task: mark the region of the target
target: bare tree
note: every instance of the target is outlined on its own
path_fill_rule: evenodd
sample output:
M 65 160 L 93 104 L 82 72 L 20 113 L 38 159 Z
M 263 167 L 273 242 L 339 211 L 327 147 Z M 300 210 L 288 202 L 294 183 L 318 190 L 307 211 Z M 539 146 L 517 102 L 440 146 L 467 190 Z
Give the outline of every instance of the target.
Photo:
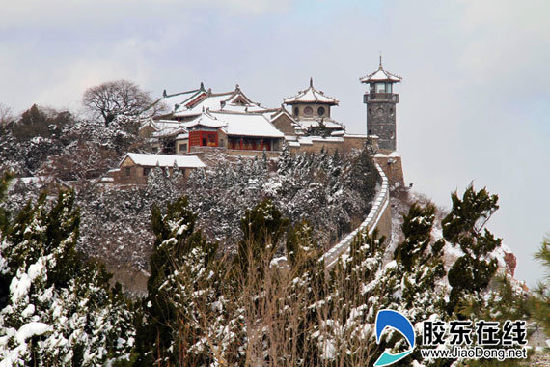
M 14 117 L 12 109 L 8 106 L 0 102 L 0 126 L 4 126 L 9 124 L 14 121 L 15 117 Z
M 109 125 L 118 115 L 132 116 L 138 116 L 145 115 L 148 117 L 152 116 L 161 111 L 165 110 L 166 106 L 160 100 L 153 100 L 150 93 L 143 90 L 137 85 L 130 81 L 122 79 L 103 83 L 97 86 L 88 89 L 84 92 L 82 103 L 90 112 L 99 117 L 103 118 L 105 125 Z

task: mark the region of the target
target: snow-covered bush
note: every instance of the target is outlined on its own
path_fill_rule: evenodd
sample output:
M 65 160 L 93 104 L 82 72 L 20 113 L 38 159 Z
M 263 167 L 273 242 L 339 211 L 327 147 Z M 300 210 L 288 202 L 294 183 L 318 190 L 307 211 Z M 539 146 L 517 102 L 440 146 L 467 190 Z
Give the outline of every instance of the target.
M 133 318 L 120 288 L 112 289 L 108 283 L 110 276 L 101 265 L 86 260 L 74 249 L 78 238 L 79 212 L 73 207 L 74 192 L 61 191 L 54 205 L 47 204 L 45 193 L 41 195 L 36 204 L 29 202 L 2 231 L 0 238 L 0 352 L 0 366 L 55 365 L 98 366 L 110 359 L 120 358 L 131 350 L 134 341 Z

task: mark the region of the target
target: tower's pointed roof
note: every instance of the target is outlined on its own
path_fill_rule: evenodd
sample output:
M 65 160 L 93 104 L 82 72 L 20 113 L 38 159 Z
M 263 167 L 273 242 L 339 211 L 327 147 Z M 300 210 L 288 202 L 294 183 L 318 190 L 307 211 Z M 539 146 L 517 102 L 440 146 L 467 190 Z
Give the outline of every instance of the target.
M 400 82 L 402 79 L 402 77 L 384 70 L 382 63 L 382 57 L 380 56 L 378 69 L 372 73 L 366 76 L 360 78 L 361 83 L 382 82 Z
M 310 85 L 308 89 L 299 92 L 296 96 L 285 99 L 284 103 L 288 104 L 303 103 L 320 103 L 332 105 L 338 105 L 340 100 L 326 96 L 325 96 L 323 92 L 316 89 L 313 84 L 313 78 L 310 78 Z

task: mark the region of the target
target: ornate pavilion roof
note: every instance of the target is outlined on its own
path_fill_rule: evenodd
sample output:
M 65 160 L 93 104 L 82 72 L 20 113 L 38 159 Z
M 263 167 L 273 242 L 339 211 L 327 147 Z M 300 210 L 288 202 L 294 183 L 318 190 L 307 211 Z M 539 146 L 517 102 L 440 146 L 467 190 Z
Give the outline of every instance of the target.
M 382 64 L 382 57 L 380 56 L 378 69 L 372 73 L 366 76 L 360 78 L 361 83 L 382 82 L 400 82 L 402 79 L 402 77 L 384 70 Z
M 284 103 L 292 105 L 298 103 L 320 103 L 332 105 L 338 105 L 340 100 L 326 96 L 325 96 L 323 92 L 316 89 L 313 85 L 313 77 L 310 80 L 310 86 L 308 89 L 301 91 L 295 96 L 284 100 Z

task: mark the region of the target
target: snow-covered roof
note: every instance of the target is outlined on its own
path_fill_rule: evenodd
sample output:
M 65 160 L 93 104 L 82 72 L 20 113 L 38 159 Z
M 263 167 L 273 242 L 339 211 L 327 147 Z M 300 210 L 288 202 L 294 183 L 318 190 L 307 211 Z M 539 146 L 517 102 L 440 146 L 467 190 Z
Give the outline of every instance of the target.
M 243 113 L 219 112 L 211 112 L 210 114 L 215 117 L 218 121 L 222 121 L 226 124 L 224 128 L 228 135 L 269 137 L 284 138 L 284 133 L 279 130 L 270 123 L 265 116 L 261 114 Z
M 401 77 L 395 74 L 389 72 L 383 69 L 381 58 L 380 63 L 378 69 L 372 73 L 359 79 L 363 83 L 380 82 L 384 81 L 391 82 L 399 82 L 403 79 Z
M 151 135 L 154 137 L 161 137 L 170 136 L 184 132 L 185 132 L 185 129 L 181 122 L 174 120 L 157 120 L 150 123 L 146 125 L 142 125 L 141 129 L 147 126 L 151 126 L 154 130 Z
M 321 119 L 320 118 L 316 118 L 306 119 L 301 119 L 296 121 L 301 127 L 306 129 L 309 128 L 314 127 L 318 127 L 320 123 Z M 345 129 L 342 125 L 338 123 L 333 120 L 324 119 L 323 122 L 324 126 L 331 129 Z
M 298 147 L 302 145 L 313 145 L 314 142 L 321 143 L 325 142 L 328 143 L 339 143 L 344 142 L 344 138 L 339 136 L 321 137 L 323 136 L 299 136 L 296 141 L 287 141 L 288 145 L 292 147 Z
M 205 92 L 204 94 L 193 96 L 174 107 L 174 117 L 189 117 L 201 114 L 204 110 L 217 111 L 250 112 L 259 112 L 274 111 L 274 109 L 261 106 L 260 102 L 255 102 L 248 98 L 244 94 L 240 89 L 237 84 L 234 91 L 216 94 L 209 92 Z
M 196 168 L 207 167 L 198 156 L 194 155 L 166 155 L 144 154 L 129 153 L 125 156 L 129 158 L 137 165 L 153 167 L 157 165 L 161 167 L 173 167 L 175 163 L 181 168 Z
M 204 87 L 202 82 L 200 88 L 193 90 L 181 92 L 168 95 L 164 90 L 163 97 L 159 100 L 166 104 L 173 113 L 176 109 L 180 106 L 193 100 L 201 98 L 205 96 L 207 92 Z
M 310 86 L 308 89 L 301 91 L 295 96 L 284 100 L 285 104 L 306 103 L 321 103 L 333 105 L 336 105 L 340 102 L 337 99 L 325 96 L 323 92 L 316 89 L 313 85 L 313 80 L 311 77 L 310 82 Z
M 366 139 L 370 136 L 369 135 L 363 134 L 348 134 L 347 132 L 344 136 L 344 137 L 355 138 L 362 138 Z
M 17 179 L 21 182 L 25 184 L 31 184 L 43 183 L 48 178 L 45 176 L 39 176 L 37 177 L 24 177 Z
M 330 136 L 332 137 L 312 136 L 304 136 L 298 138 L 298 142 L 301 144 L 311 144 L 315 141 L 316 142 L 343 142 L 345 138 Z
M 173 136 L 184 132 L 187 130 L 180 124 L 179 126 L 169 127 L 163 127 L 163 128 L 153 132 L 151 135 L 156 138 Z
M 199 126 L 214 128 L 222 128 L 228 124 L 218 119 L 207 111 L 201 113 L 198 117 L 189 122 L 183 123 L 183 126 L 188 129 L 190 129 Z

